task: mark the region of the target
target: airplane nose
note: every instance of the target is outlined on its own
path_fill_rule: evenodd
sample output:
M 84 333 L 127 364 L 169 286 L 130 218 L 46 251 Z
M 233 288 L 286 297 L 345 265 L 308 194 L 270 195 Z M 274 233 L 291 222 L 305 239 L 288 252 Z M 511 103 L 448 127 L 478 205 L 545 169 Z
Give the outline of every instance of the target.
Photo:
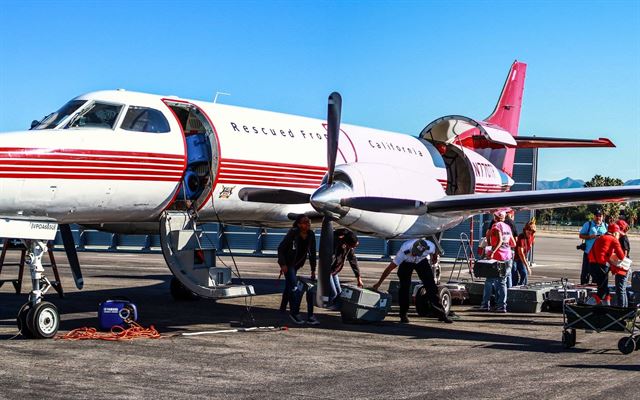
M 340 199 L 352 196 L 352 190 L 348 185 L 341 181 L 336 181 L 331 185 L 323 185 L 319 188 L 311 195 L 310 202 L 316 211 L 325 214 L 329 214 L 336 218 L 344 217 L 349 211 L 349 207 L 340 206 Z

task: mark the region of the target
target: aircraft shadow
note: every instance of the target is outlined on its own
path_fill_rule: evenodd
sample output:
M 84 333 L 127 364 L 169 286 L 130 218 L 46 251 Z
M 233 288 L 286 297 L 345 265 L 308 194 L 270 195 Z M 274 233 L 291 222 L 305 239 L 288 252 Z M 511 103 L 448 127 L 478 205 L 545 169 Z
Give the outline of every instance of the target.
M 594 365 L 588 364 L 582 364 L 570 365 L 562 364 L 558 367 L 572 368 L 581 369 L 606 369 L 620 371 L 630 371 L 634 372 L 636 371 L 640 372 L 640 365 L 629 365 L 607 364 L 603 365 L 603 364 Z

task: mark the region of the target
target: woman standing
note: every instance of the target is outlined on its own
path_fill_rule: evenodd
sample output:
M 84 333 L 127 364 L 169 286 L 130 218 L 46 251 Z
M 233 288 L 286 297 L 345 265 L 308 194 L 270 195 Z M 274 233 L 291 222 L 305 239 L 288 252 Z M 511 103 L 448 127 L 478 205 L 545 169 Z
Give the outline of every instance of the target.
M 315 280 L 316 260 L 316 247 L 315 234 L 310 228 L 310 220 L 306 215 L 302 214 L 295 219 L 293 226 L 287 233 L 278 248 L 278 263 L 282 273 L 285 277 L 285 286 L 281 306 L 281 310 L 285 311 L 287 302 L 289 303 L 291 320 L 297 324 L 303 324 L 306 322 L 299 316 L 299 310 L 302 299 L 302 289 L 298 287 L 297 276 L 297 271 L 304 266 L 308 255 L 311 269 L 311 279 Z M 307 289 L 307 298 L 308 314 L 307 323 L 316 325 L 318 322 L 313 314 L 313 301 L 312 294 Z
M 626 289 L 629 273 L 629 269 L 610 263 L 610 268 L 611 272 L 614 276 L 615 282 L 616 304 L 619 307 L 628 307 L 628 298 Z M 631 227 L 623 220 L 619 220 L 617 224 L 620 228 L 620 233 L 619 242 L 624 252 L 625 257 L 629 258 L 630 245 L 627 233 Z
M 528 277 L 531 273 L 530 263 L 528 259 L 528 255 L 534 243 L 536 229 L 535 220 L 530 220 L 525 226 L 522 233 L 516 238 L 516 247 L 514 259 L 515 261 L 515 267 L 512 271 L 512 280 L 514 286 L 525 285 L 528 283 Z

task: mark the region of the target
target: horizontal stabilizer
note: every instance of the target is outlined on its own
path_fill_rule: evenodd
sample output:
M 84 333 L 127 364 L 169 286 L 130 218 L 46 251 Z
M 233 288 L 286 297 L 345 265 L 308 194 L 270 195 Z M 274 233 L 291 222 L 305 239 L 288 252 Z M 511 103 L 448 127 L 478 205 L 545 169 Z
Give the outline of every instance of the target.
M 589 139 L 558 138 L 542 137 L 535 137 L 519 136 L 515 138 L 518 148 L 565 148 L 588 147 L 616 147 L 612 141 L 606 138 L 601 138 L 593 140 Z

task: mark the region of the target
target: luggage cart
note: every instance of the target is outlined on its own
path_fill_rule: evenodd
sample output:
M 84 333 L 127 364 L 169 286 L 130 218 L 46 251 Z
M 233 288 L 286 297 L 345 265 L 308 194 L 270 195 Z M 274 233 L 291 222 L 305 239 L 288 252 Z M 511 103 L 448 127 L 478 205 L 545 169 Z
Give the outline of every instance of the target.
M 618 342 L 618 348 L 622 354 L 629 354 L 636 350 L 640 350 L 640 324 L 638 320 L 640 309 L 638 305 L 625 308 L 612 306 L 577 304 L 575 299 L 571 298 L 563 300 L 563 325 L 562 342 L 565 348 L 571 348 L 575 346 L 576 342 L 576 329 L 583 329 L 600 333 L 606 331 L 610 331 L 627 332 L 629 336 L 622 337 Z

